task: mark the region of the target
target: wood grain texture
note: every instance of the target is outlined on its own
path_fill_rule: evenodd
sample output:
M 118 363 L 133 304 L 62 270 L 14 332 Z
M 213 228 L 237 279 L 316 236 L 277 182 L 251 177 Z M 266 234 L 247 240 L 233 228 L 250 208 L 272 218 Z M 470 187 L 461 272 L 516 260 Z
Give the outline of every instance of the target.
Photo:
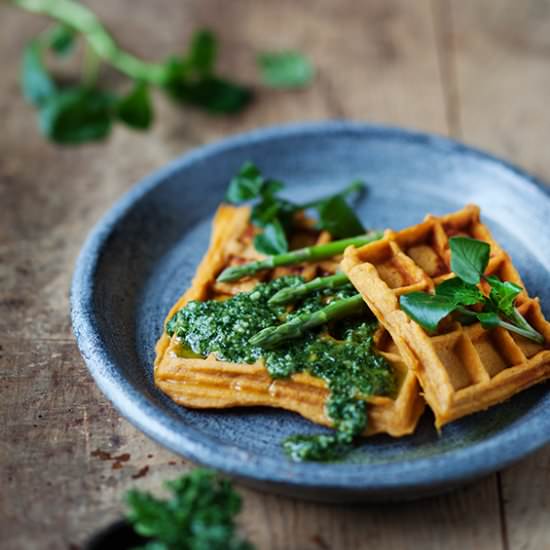
M 506 1 L 482 3 L 469 0 L 452 2 L 449 7 L 452 12 L 452 35 L 458 89 L 460 120 L 464 140 L 510 159 L 541 178 L 550 181 L 550 164 L 548 160 L 547 145 L 550 117 L 545 90 L 550 87 L 550 2 L 543 0 L 529 0 L 522 2 Z M 528 550 L 550 549 L 550 449 L 546 449 L 499 474 L 504 542 L 506 548 Z
M 240 116 L 215 118 L 193 110 L 177 108 L 160 95 L 154 99 L 158 117 L 152 132 L 141 134 L 117 128 L 108 142 L 67 149 L 48 144 L 38 135 L 33 111 L 22 100 L 18 86 L 18 63 L 23 44 L 45 25 L 43 20 L 0 5 L 0 62 L 4 72 L 0 84 L 0 278 L 0 476 L 0 524 L 2 548 L 49 549 L 81 544 L 88 534 L 117 517 L 121 510 L 121 494 L 133 485 L 158 491 L 162 481 L 192 467 L 152 442 L 119 417 L 89 378 L 72 338 L 68 315 L 68 289 L 73 263 L 87 232 L 104 211 L 139 178 L 190 148 L 239 131 L 275 123 L 340 117 L 383 122 L 456 135 L 463 131 L 465 139 L 501 153 L 549 177 L 544 147 L 528 147 L 543 137 L 544 118 L 536 118 L 536 109 L 543 111 L 548 71 L 542 70 L 549 19 L 542 2 L 529 2 L 530 9 L 543 9 L 543 13 L 522 22 L 525 36 L 499 13 L 500 1 L 487 2 L 481 20 L 476 20 L 477 2 L 378 0 L 366 2 L 318 0 L 259 2 L 251 0 L 156 1 L 138 0 L 96 0 L 90 3 L 124 46 L 147 58 L 161 58 L 178 50 L 198 25 L 214 29 L 222 41 L 220 70 L 255 86 L 257 101 Z M 245 502 L 242 527 L 260 549 L 437 548 L 545 548 L 547 539 L 549 453 L 543 452 L 503 473 L 500 487 L 495 476 L 445 496 L 399 505 L 340 507 L 314 504 L 265 494 L 241 487 Z M 297 92 L 269 91 L 259 85 L 254 64 L 257 51 L 293 47 L 308 52 L 319 68 L 314 85 Z M 512 134 L 526 115 L 536 129 Z M 103 76 L 124 90 L 124 80 L 107 70 Z M 507 33 L 527 41 L 528 47 L 508 44 Z M 518 70 L 524 80 L 524 90 L 512 79 Z M 487 66 L 500 68 L 487 77 Z M 518 18 L 512 1 L 504 2 Z

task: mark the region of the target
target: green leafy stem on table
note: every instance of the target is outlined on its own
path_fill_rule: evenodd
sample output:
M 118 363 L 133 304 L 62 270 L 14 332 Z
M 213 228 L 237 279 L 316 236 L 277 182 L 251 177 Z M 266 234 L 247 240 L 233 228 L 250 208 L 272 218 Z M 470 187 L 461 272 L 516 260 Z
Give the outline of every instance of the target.
M 485 242 L 465 237 L 454 237 L 450 239 L 451 261 L 451 270 L 457 276 L 443 282 L 435 288 L 435 294 L 423 292 L 414 292 L 400 296 L 400 306 L 409 316 L 429 332 L 436 331 L 441 320 L 454 313 L 463 324 L 479 321 L 484 328 L 500 327 L 530 339 L 540 344 L 544 343 L 544 337 L 532 327 L 515 306 L 515 301 L 523 288 L 510 281 L 503 282 L 496 275 L 484 276 L 489 261 L 490 245 Z M 479 287 L 481 280 L 489 286 L 489 294 L 485 295 Z
M 238 535 L 234 518 L 241 511 L 241 498 L 233 488 L 231 482 L 221 478 L 209 470 L 197 469 L 179 478 L 165 483 L 172 496 L 167 500 L 158 499 L 146 491 L 131 490 L 125 495 L 128 508 L 127 517 L 136 533 L 149 540 L 140 548 L 149 550 L 253 550 L 253 546 Z
M 316 211 L 318 218 L 318 229 L 328 231 L 334 238 L 341 239 L 364 234 L 365 229 L 355 213 L 347 203 L 346 198 L 363 192 L 365 187 L 363 182 L 355 181 L 337 194 L 302 204 L 294 203 L 279 196 L 278 193 L 284 189 L 284 184 L 277 180 L 265 178 L 257 167 L 251 162 L 245 162 L 237 174 L 230 182 L 226 195 L 226 201 L 237 204 L 249 201 L 256 201 L 252 209 L 251 219 L 254 224 L 262 228 L 262 232 L 255 236 L 254 243 L 256 250 L 267 255 L 281 254 L 288 251 L 288 235 L 292 230 L 295 214 L 300 211 L 311 210 Z
M 215 35 L 206 29 L 194 32 L 186 55 L 173 56 L 161 63 L 147 62 L 121 49 L 92 11 L 74 0 L 12 0 L 15 5 L 27 11 L 48 16 L 56 21 L 56 25 L 35 37 L 25 48 L 22 60 L 21 84 L 25 98 L 38 109 L 39 128 L 46 137 L 59 144 L 76 144 L 104 138 L 108 136 L 115 121 L 120 121 L 135 129 L 146 130 L 151 126 L 154 116 L 150 87 L 158 87 L 177 102 L 192 105 L 214 114 L 228 114 L 240 112 L 252 100 L 252 92 L 249 87 L 220 76 L 215 71 L 218 46 Z M 313 66 L 306 57 L 294 50 L 259 54 L 257 61 L 264 84 L 279 88 L 298 88 L 310 82 L 314 74 Z M 48 49 L 60 57 L 71 53 L 78 34 L 86 41 L 81 82 L 77 85 L 63 85 L 55 81 L 44 64 L 44 55 Z M 102 61 L 133 80 L 133 88 L 124 96 L 105 90 L 97 82 Z

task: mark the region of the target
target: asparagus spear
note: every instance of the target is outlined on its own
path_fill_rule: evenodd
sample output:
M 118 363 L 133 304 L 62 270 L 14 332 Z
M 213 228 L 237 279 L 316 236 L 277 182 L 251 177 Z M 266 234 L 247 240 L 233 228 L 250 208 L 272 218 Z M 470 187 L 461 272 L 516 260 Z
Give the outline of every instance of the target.
M 349 246 L 360 246 L 382 238 L 382 232 L 372 232 L 365 235 L 355 237 L 331 242 L 325 244 L 308 247 L 273 256 L 269 256 L 265 259 L 245 264 L 227 268 L 218 276 L 217 280 L 221 282 L 233 281 L 253 274 L 264 269 L 269 269 L 280 266 L 292 265 L 306 261 L 316 261 L 326 259 L 341 253 Z
M 336 289 L 349 283 L 347 276 L 343 273 L 336 273 L 338 274 L 324 277 L 318 277 L 308 282 L 297 286 L 284 288 L 277 292 L 270 298 L 269 303 L 273 305 L 278 305 L 292 302 L 307 295 L 308 294 L 317 290 L 328 289 Z
M 305 313 L 298 315 L 286 323 L 276 326 L 267 327 L 255 335 L 250 340 L 250 344 L 254 346 L 269 347 L 273 347 L 289 339 L 300 337 L 308 330 L 333 320 L 339 319 L 360 312 L 366 307 L 361 295 L 358 294 L 349 298 L 334 301 L 325 307 L 317 311 Z

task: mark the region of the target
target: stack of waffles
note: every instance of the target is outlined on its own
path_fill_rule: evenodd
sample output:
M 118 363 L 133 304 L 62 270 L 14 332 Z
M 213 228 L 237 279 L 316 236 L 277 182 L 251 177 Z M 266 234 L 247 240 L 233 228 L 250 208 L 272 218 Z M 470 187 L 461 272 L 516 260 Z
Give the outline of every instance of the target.
M 203 358 L 181 356 L 178 339 L 164 333 L 157 344 L 154 376 L 156 385 L 177 403 L 193 408 L 222 408 L 242 406 L 272 406 L 296 412 L 315 423 L 331 426 L 331 421 L 325 413 L 325 405 L 329 392 L 324 382 L 305 373 L 296 374 L 287 379 L 271 379 L 262 361 L 251 364 L 238 364 L 217 360 L 213 355 Z M 224 299 L 240 292 L 250 290 L 260 282 L 288 274 L 301 275 L 306 281 L 318 276 L 333 274 L 339 268 L 340 257 L 328 261 L 278 268 L 231 283 L 220 283 L 215 279 L 225 267 L 261 259 L 253 246 L 255 230 L 250 223 L 250 208 L 222 205 L 215 216 L 210 246 L 197 271 L 191 286 L 168 313 L 168 320 L 190 300 Z M 412 433 L 425 407 L 415 373 L 407 367 L 398 349 L 387 331 L 381 328 L 375 335 L 376 350 L 388 360 L 398 379 L 398 391 L 394 397 L 374 396 L 368 397 L 368 426 L 364 435 L 386 433 L 396 437 Z M 314 230 L 305 217 L 290 241 L 291 249 L 328 242 L 331 235 Z
M 435 415 L 437 427 L 474 412 L 485 409 L 510 397 L 520 391 L 550 377 L 550 325 L 543 316 L 538 299 L 530 298 L 525 290 L 518 297 L 516 303 L 518 309 L 527 320 L 545 339 L 544 344 L 539 344 L 501 328 L 486 330 L 478 323 L 466 326 L 450 321 L 443 323 L 436 335 L 429 335 L 399 308 L 399 296 L 415 291 L 433 291 L 436 285 L 454 276 L 450 269 L 449 237 L 462 236 L 483 240 L 490 244 L 490 258 L 485 275 L 496 275 L 503 281 L 510 281 L 526 289 L 510 258 L 493 239 L 486 226 L 481 223 L 479 207 L 468 206 L 462 210 L 442 217 L 427 216 L 424 222 L 398 232 L 387 230 L 383 239 L 356 249 L 351 247 L 346 250 L 342 264 L 342 268 L 380 322 L 388 332 L 409 369 L 417 375 L 425 398 Z

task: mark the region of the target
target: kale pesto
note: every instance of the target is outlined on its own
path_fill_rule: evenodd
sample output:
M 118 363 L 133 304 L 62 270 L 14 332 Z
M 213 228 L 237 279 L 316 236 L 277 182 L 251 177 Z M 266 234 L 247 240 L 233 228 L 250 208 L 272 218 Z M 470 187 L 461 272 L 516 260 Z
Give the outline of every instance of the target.
M 350 447 L 354 438 L 363 431 L 367 423 L 366 403 L 362 398 L 369 395 L 392 395 L 395 391 L 395 377 L 387 361 L 375 352 L 373 338 L 377 323 L 365 307 L 365 314 L 331 325 L 312 330 L 302 337 L 286 342 L 275 348 L 267 350 L 250 345 L 249 339 L 264 328 L 290 320 L 294 316 L 309 311 L 316 311 L 332 300 L 351 296 L 356 292 L 350 284 L 336 290 L 326 289 L 309 295 L 290 309 L 286 306 L 268 304 L 269 298 L 282 288 L 302 284 L 303 278 L 295 276 L 286 276 L 258 285 L 251 291 L 242 293 L 223 301 L 193 301 L 177 312 L 167 324 L 166 331 L 171 336 L 175 334 L 190 351 L 201 356 L 213 354 L 222 361 L 253 363 L 262 357 L 272 378 L 284 378 L 298 372 L 306 372 L 325 381 L 330 391 L 326 406 L 326 414 L 334 423 L 335 433 L 311 436 L 294 436 L 284 441 L 284 450 L 295 460 L 332 460 L 346 452 Z

